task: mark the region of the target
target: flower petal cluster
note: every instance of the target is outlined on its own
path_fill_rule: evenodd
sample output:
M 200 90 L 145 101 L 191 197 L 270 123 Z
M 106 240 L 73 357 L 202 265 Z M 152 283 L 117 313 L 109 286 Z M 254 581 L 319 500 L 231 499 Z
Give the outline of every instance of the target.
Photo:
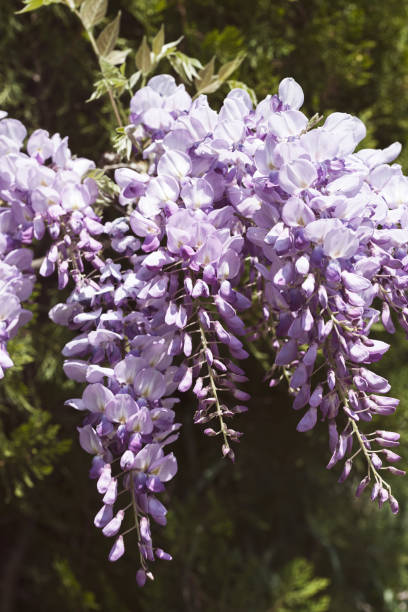
M 378 499 L 380 507 L 388 500 L 394 513 L 399 508 L 384 477 L 384 471 L 400 475 L 404 472 L 388 464 L 400 459 L 387 448 L 398 445 L 398 435 L 390 431 L 383 437 L 375 430 L 364 435 L 359 428 L 362 422 L 370 423 L 375 415 L 393 414 L 399 401 L 384 395 L 391 389 L 388 382 L 369 368 L 389 349 L 389 344 L 370 337 L 373 324 L 382 320 L 387 331 L 393 332 L 390 309 L 397 313 L 402 327 L 406 329 L 404 279 L 407 273 L 408 228 L 407 224 L 408 182 L 399 165 L 389 165 L 399 154 L 401 146 L 395 143 L 383 151 L 363 149 L 356 153 L 355 148 L 365 136 L 365 127 L 357 118 L 341 113 L 332 113 L 321 126 L 309 130 L 306 118 L 301 117 L 297 107 L 287 103 L 287 91 L 299 92 L 299 85 L 286 79 L 284 85 L 287 90 L 282 96 L 273 121 L 262 113 L 256 132 L 265 131 L 264 141 L 254 153 L 255 169 L 252 175 L 252 189 L 260 198 L 262 204 L 253 217 L 254 225 L 248 229 L 248 238 L 262 250 L 263 258 L 259 261 L 258 269 L 264 280 L 265 307 L 275 330 L 275 368 L 282 367 L 294 397 L 294 410 L 307 409 L 298 423 L 298 431 L 309 431 L 319 420 L 327 422 L 331 455 L 327 468 L 346 458 L 345 467 L 339 481 L 346 480 L 356 456 L 362 453 L 367 463 L 368 474 L 364 482 L 373 484 L 372 499 Z M 297 125 L 288 133 L 288 125 L 292 126 L 295 112 Z M 383 305 L 379 311 L 373 303 L 376 298 Z
M 231 90 L 218 113 L 211 109 L 205 96 L 197 98 L 155 132 L 141 113 L 134 113 L 140 101 L 150 96 L 150 83 L 133 98 L 131 117 L 142 138 L 150 137 L 143 153 L 149 164 L 148 175 L 127 174 L 127 181 L 123 181 L 125 170 L 117 170 L 116 179 L 121 188 L 121 204 L 134 204 L 130 227 L 143 242 L 142 248 L 160 267 L 167 264 L 187 269 L 195 289 L 192 304 L 198 297 L 200 320 L 211 320 L 211 314 L 201 300 L 204 294 L 217 308 L 226 332 L 217 333 L 218 320 L 205 333 L 215 332 L 218 342 L 226 343 L 229 334 L 250 336 L 232 301 L 225 298 L 225 286 L 241 292 L 244 302 L 254 296 L 243 284 L 245 264 L 264 314 L 254 337 L 268 336 L 276 357 L 272 372 L 282 370 L 289 383 L 296 410 L 307 409 L 298 424 L 298 431 L 309 431 L 319 419 L 328 423 L 331 458 L 328 467 L 346 458 L 346 467 L 340 480 L 348 476 L 355 456 L 363 454 L 368 465 L 368 480 L 380 493 L 380 506 L 388 499 L 394 512 L 398 507 L 382 474 L 403 472 L 387 464 L 396 460 L 387 450 L 391 443 L 374 432 L 363 435 L 359 429 L 361 422 L 370 422 L 375 415 L 393 414 L 399 401 L 385 396 L 390 384 L 368 368 L 386 352 L 390 345 L 370 337 L 372 325 L 381 319 L 387 331 L 394 332 L 390 311 L 395 310 L 403 328 L 407 329 L 405 282 L 407 266 L 408 225 L 407 221 L 408 181 L 397 164 L 390 165 L 402 149 L 398 142 L 383 150 L 354 150 L 365 136 L 365 125 L 358 119 L 344 113 L 332 113 L 320 127 L 299 110 L 305 98 L 299 85 L 289 77 L 280 83 L 278 95 L 268 96 L 254 108 L 244 90 Z M 152 86 L 175 91 L 171 76 L 155 77 Z M 179 315 L 176 305 L 168 313 L 168 321 Z M 192 324 L 192 312 L 188 311 L 182 322 Z M 241 358 L 245 349 L 238 345 L 238 352 L 232 357 Z M 375 299 L 382 301 L 381 311 L 372 305 Z M 194 368 L 187 384 L 195 385 Z M 209 435 L 220 433 L 209 429 Z
M 141 565 L 139 577 L 149 575 L 148 563 L 157 558 L 171 558 L 160 549 L 153 548 L 150 532 L 150 520 L 165 526 L 167 510 L 155 495 L 164 491 L 165 483 L 172 479 L 177 470 L 177 463 L 173 453 L 165 453 L 165 447 L 177 438 L 180 425 L 175 422 L 174 406 L 179 400 L 172 396 L 179 384 L 179 367 L 173 365 L 173 357 L 165 352 L 173 336 L 170 331 L 165 334 L 162 322 L 159 336 L 155 327 L 160 311 L 160 304 L 157 311 L 149 304 L 141 311 L 137 306 L 137 296 L 142 284 L 131 269 L 122 271 L 119 265 L 108 260 L 102 268 L 98 282 L 86 282 L 72 293 L 67 303 L 58 304 L 51 309 L 50 316 L 55 323 L 70 326 L 78 335 L 63 348 L 64 370 L 67 376 L 76 381 L 88 383 L 81 397 L 68 400 L 67 404 L 86 414 L 82 427 L 78 428 L 81 447 L 93 456 L 90 476 L 97 480 L 97 488 L 102 497 L 103 506 L 95 517 L 95 524 L 106 537 L 117 537 L 108 558 L 114 562 L 125 552 L 125 535 L 137 531 Z M 123 520 L 129 522 L 128 529 L 121 529 Z
M 327 423 L 330 452 L 327 468 L 344 461 L 339 483 L 348 477 L 358 455 L 368 469 L 355 494 L 370 486 L 372 499 L 398 513 L 398 504 L 384 475 L 405 473 L 393 465 L 401 459 L 393 450 L 399 443 L 399 434 L 370 425 L 377 416 L 394 414 L 399 401 L 387 395 L 391 385 L 372 368 L 390 346 L 373 335 L 374 324 L 381 323 L 386 331 L 393 334 L 396 319 L 408 333 L 408 180 L 394 161 L 401 149 L 398 142 L 383 150 L 355 149 L 366 135 L 362 121 L 343 112 L 309 120 L 302 111 L 303 89 L 290 77 L 281 81 L 277 95 L 268 96 L 254 107 L 246 91 L 233 88 L 217 113 L 202 94 L 195 100 L 167 74 L 152 78 L 131 100 L 129 127 L 136 156 L 141 152 L 143 171 L 124 166 L 114 172 L 118 201 L 106 222 L 97 212 L 99 196 L 91 161 L 71 156 L 66 139 L 37 129 L 21 150 L 27 134 L 23 124 L 0 113 L 0 375 L 12 364 L 6 344 L 30 315 L 21 305 L 30 296 L 34 280 L 30 243 L 47 238 L 48 247 L 39 271 L 45 277 L 57 271 L 60 290 L 71 280 L 73 288 L 67 300 L 51 308 L 50 319 L 75 333 L 63 349 L 65 375 L 83 385 L 83 394 L 66 402 L 85 416 L 78 430 L 81 447 L 93 457 L 90 473 L 103 500 L 94 521 L 105 537 L 116 538 L 108 557 L 114 562 L 124 554 L 128 534 L 136 533 L 141 560 L 135 579 L 141 587 L 152 575 L 150 565 L 155 559 L 171 559 L 170 555 L 152 544 L 151 524 L 165 525 L 167 509 L 158 498 L 177 471 L 176 457 L 165 448 L 180 435 L 176 414 L 179 393 L 192 392 L 198 401 L 193 418 L 207 436 L 221 438 L 222 454 L 234 460 L 233 444 L 242 434 L 231 427 L 228 419 L 247 410 L 248 393 L 240 387 L 247 381 L 243 363 L 254 346 L 271 355 L 270 386 L 286 379 L 295 409 L 301 411 L 297 431 L 311 431 L 319 421 Z
M 0 377 L 4 376 L 3 370 L 11 366 L 12 362 L 6 348 L 8 340 L 13 337 L 20 327 L 30 319 L 31 313 L 20 305 L 31 296 L 35 278 L 32 266 L 33 251 L 27 247 L 35 240 L 43 239 L 47 234 L 52 243 L 41 263 L 40 274 L 46 277 L 58 269 L 58 286 L 63 289 L 68 283 L 70 271 L 73 278 L 78 278 L 84 270 L 84 260 L 89 261 L 97 268 L 100 263 L 97 254 L 103 246 L 94 238 L 105 230 L 93 208 L 97 194 L 96 183 L 90 178 L 82 179 L 86 173 L 94 167 L 94 163 L 84 158 L 73 158 L 69 149 L 67 138 L 61 139 L 58 133 L 51 137 L 45 130 L 36 130 L 28 139 L 25 153 L 22 148 L 27 135 L 26 129 L 20 121 L 7 117 L 7 113 L 0 111 L 0 294 L 1 298 L 0 315 L 1 326 L 0 337 Z

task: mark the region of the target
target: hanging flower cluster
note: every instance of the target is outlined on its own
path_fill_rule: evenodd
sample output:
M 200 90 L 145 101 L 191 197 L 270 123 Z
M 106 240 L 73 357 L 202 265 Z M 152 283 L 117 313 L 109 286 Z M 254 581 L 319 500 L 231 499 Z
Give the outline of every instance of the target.
M 52 243 L 39 269 L 42 276 L 49 276 L 57 267 L 59 288 L 65 288 L 69 279 L 69 267 L 74 281 L 84 269 L 83 260 L 99 265 L 94 256 L 102 247 L 92 236 L 103 232 L 103 226 L 91 206 L 95 201 L 98 192 L 95 182 L 89 178 L 82 181 L 82 177 L 95 165 L 92 161 L 81 158 L 72 159 L 67 140 L 57 134 L 50 138 L 48 132 L 38 129 L 28 138 L 25 154 L 21 149 L 28 133 L 21 122 L 7 117 L 7 113 L 0 111 L 0 292 L 1 299 L 0 378 L 4 369 L 10 367 L 12 362 L 7 352 L 7 342 L 31 316 L 30 311 L 22 309 L 21 303 L 30 297 L 35 279 L 32 267 L 33 252 L 25 246 L 44 238 L 46 231 Z
M 230 418 L 247 410 L 246 377 L 242 361 L 259 341 L 271 353 L 270 386 L 287 379 L 295 410 L 304 410 L 297 427 L 300 432 L 311 430 L 319 420 L 327 423 L 331 456 L 328 468 L 344 460 L 340 483 L 349 477 L 356 456 L 363 456 L 368 470 L 357 490 L 357 496 L 368 486 L 380 507 L 387 501 L 395 514 L 399 508 L 384 475 L 405 473 L 392 465 L 401 458 L 392 449 L 399 445 L 399 434 L 371 427 L 373 416 L 394 414 L 399 401 L 386 395 L 391 385 L 369 368 L 388 350 L 389 345 L 370 336 L 373 324 L 381 321 L 386 331 L 394 333 L 391 311 L 408 333 L 408 182 L 397 164 L 389 165 L 401 151 L 398 142 L 383 150 L 354 150 L 365 135 L 364 123 L 348 114 L 332 113 L 321 127 L 302 113 L 303 91 L 293 79 L 283 79 L 277 95 L 269 96 L 254 108 L 246 91 L 236 88 L 227 95 L 219 112 L 211 109 L 204 95 L 194 100 L 168 74 L 152 78 L 131 100 L 129 133 L 145 164 L 145 173 L 124 167 L 114 172 L 122 215 L 105 222 L 94 211 L 99 192 L 93 179 L 85 176 L 94 166 L 88 160 L 72 158 L 66 140 L 37 129 L 28 140 L 26 154 L 20 151 L 27 132 L 19 122 L 4 118 L 0 121 L 0 263 L 0 367 L 12 366 L 5 343 L 28 318 L 20 303 L 29 297 L 32 287 L 31 251 L 23 247 L 47 234 L 50 245 L 39 272 L 46 276 L 58 270 L 58 286 L 63 289 L 71 278 L 75 286 L 67 301 L 51 308 L 50 319 L 75 331 L 76 337 L 63 348 L 65 375 L 86 385 L 81 397 L 66 402 L 86 414 L 79 435 L 82 448 L 94 456 L 90 473 L 104 502 L 94 521 L 106 537 L 116 537 L 108 558 L 115 562 L 125 551 L 125 535 L 136 532 L 140 554 L 139 585 L 152 576 L 149 564 L 156 559 L 171 559 L 170 555 L 152 544 L 150 520 L 164 526 L 167 511 L 158 496 L 177 471 L 176 458 L 164 449 L 179 436 L 175 410 L 179 393 L 191 390 L 197 400 L 194 418 L 208 436 L 221 437 L 222 454 L 234 460 L 233 444 L 242 435 L 230 426 Z

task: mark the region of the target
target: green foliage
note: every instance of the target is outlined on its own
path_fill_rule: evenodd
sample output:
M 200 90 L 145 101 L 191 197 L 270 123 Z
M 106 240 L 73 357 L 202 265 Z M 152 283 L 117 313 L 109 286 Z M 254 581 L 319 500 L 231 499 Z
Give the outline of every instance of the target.
M 218 90 L 221 86 L 240 66 L 245 56 L 242 54 L 238 54 L 234 59 L 222 65 L 217 74 L 214 74 L 215 60 L 214 56 L 200 71 L 195 79 L 195 83 L 197 92 L 196 95 L 207 94 L 211 94 Z
M 227 61 L 232 59 L 237 55 L 243 52 L 245 48 L 245 39 L 240 29 L 235 26 L 228 25 L 220 32 L 217 28 L 207 33 L 203 41 L 203 49 L 208 53 L 214 53 L 223 61 Z
M 277 598 L 273 606 L 268 612 L 325 612 L 329 610 L 330 602 L 330 598 L 326 595 L 322 595 L 321 592 L 327 589 L 330 581 L 325 578 L 314 577 L 313 565 L 304 559 L 299 558 L 294 560 L 283 569 L 282 574 L 277 576 L 277 586 L 274 590 Z
M 132 15 L 142 24 L 145 32 L 149 35 L 163 22 L 163 13 L 169 5 L 168 0 L 130 0 L 127 4 L 127 8 Z
M 121 12 L 119 11 L 115 19 L 107 24 L 103 30 L 98 37 L 96 43 L 100 54 L 104 57 L 108 57 L 113 50 L 116 44 L 119 35 Z
M 84 589 L 76 577 L 67 559 L 63 558 L 59 558 L 54 561 L 53 566 L 59 580 L 59 589 L 61 596 L 66 603 L 66 610 L 71 612 L 89 612 L 101 610 L 100 606 L 96 601 L 94 593 Z
M 125 64 L 118 68 L 105 58 L 100 58 L 101 72 L 101 78 L 94 83 L 94 90 L 93 92 L 87 101 L 90 102 L 98 99 L 105 95 L 110 91 L 113 91 L 117 96 L 121 96 L 122 94 L 128 86 L 128 82 L 126 77 L 124 74 Z
M 50 424 L 51 415 L 44 410 L 32 409 L 27 419 L 20 425 L 14 428 L 9 438 L 0 429 L 0 458 L 1 478 L 5 485 L 7 499 L 13 494 L 19 497 L 23 497 L 26 487 L 34 487 L 37 480 L 44 478 L 52 472 L 55 461 L 69 450 L 72 440 L 58 440 L 58 434 L 60 429 L 58 425 Z M 13 486 L 13 492 L 9 486 Z
M 90 29 L 99 24 L 104 18 L 106 14 L 108 6 L 108 0 L 84 0 L 81 5 L 79 14 L 83 24 L 86 29 Z
M 162 59 L 166 59 L 174 70 L 185 83 L 190 84 L 194 78 L 198 78 L 197 69 L 202 69 L 202 64 L 198 59 L 190 57 L 178 50 L 178 46 L 184 37 L 180 37 L 174 41 L 169 43 L 165 43 L 165 31 L 163 23 L 159 30 L 152 39 L 152 44 L 151 49 L 144 35 L 142 42 L 135 55 L 135 62 L 139 72 L 132 76 L 136 83 L 140 75 L 143 77 L 142 84 L 146 82 L 147 77 L 153 74 L 157 69 Z M 132 77 L 130 77 L 130 82 L 132 81 Z
M 57 361 L 51 345 L 44 348 L 42 363 L 38 364 L 38 338 L 34 332 L 39 320 L 38 305 L 33 305 L 34 315 L 30 325 L 16 338 L 9 343 L 11 355 L 15 366 L 7 372 L 0 388 L 0 474 L 6 493 L 6 500 L 10 501 L 12 496 L 22 497 L 28 488 L 34 487 L 37 482 L 52 473 L 55 462 L 70 449 L 71 439 L 60 439 L 60 425 L 52 422 L 52 415 L 43 404 L 43 399 L 38 386 L 53 379 L 56 375 Z M 40 293 L 37 289 L 30 300 L 34 301 L 40 299 Z M 57 333 L 60 339 L 62 335 Z
M 191 82 L 194 78 L 198 76 L 197 69 L 203 68 L 201 62 L 195 58 L 191 58 L 183 53 L 179 51 L 175 51 L 169 58 L 170 63 L 175 72 L 181 77 L 183 81 L 187 82 Z
M 25 7 L 21 10 L 17 12 L 19 13 L 17 14 L 24 13 L 36 10 L 44 6 L 47 6 L 51 4 L 55 4 L 63 2 L 65 0 L 23 0 Z

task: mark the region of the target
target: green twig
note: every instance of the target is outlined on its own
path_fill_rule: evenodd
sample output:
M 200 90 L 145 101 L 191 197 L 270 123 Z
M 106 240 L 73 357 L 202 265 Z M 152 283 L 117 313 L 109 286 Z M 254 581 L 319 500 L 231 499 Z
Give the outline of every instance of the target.
M 97 58 L 102 72 L 102 76 L 104 77 L 101 62 L 101 56 L 95 39 L 92 32 L 92 29 L 85 26 L 82 20 L 80 13 L 77 9 L 73 9 L 74 14 L 77 16 L 85 30 L 89 38 L 90 43 L 95 54 Z M 118 107 L 111 88 L 105 78 L 103 78 L 111 104 L 117 122 L 119 127 L 123 128 L 123 124 Z

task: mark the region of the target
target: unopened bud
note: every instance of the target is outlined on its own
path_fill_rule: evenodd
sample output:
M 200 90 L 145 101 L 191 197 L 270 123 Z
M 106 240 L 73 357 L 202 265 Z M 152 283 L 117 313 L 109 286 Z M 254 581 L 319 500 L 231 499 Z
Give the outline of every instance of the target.
M 232 409 L 234 413 L 241 413 L 246 412 L 248 411 L 248 407 L 244 405 L 237 405 Z
M 380 458 L 379 458 L 377 454 L 373 453 L 372 455 L 371 453 L 371 459 L 373 466 L 377 469 L 381 468 L 382 466 L 382 462 Z
M 383 452 L 383 456 L 385 457 L 388 462 L 394 463 L 400 460 L 401 458 L 401 456 L 397 454 L 392 451 L 388 450 L 384 450 Z
M 376 482 L 373 487 L 370 498 L 371 498 L 371 501 L 373 501 L 377 498 L 380 491 L 380 486 L 378 482 Z
M 397 468 L 393 466 L 388 466 L 385 468 L 383 468 L 391 473 L 391 474 L 396 475 L 404 476 L 406 473 L 405 471 Z
M 379 508 L 382 508 L 383 504 L 388 500 L 389 495 L 387 490 L 383 488 L 381 488 L 379 492 L 379 497 L 378 502 Z
M 110 552 L 108 557 L 111 562 L 114 562 L 118 560 L 124 553 L 125 548 L 124 547 L 124 543 L 123 536 L 119 536 L 116 540 Z
M 105 464 L 101 472 L 97 482 L 97 489 L 100 494 L 104 494 L 107 490 L 111 481 L 111 468 L 110 464 Z
M 391 495 L 389 497 L 389 501 L 392 513 L 395 515 L 399 512 L 399 505 L 397 500 Z
M 395 432 L 383 430 L 378 430 L 374 433 L 378 436 L 384 439 L 394 441 L 398 441 L 400 438 L 400 434 L 399 434 Z
M 222 447 L 222 453 L 224 457 L 228 457 L 233 463 L 235 459 L 235 455 L 233 451 L 229 445 L 225 444 L 223 444 Z
M 356 493 L 355 492 L 356 497 L 360 497 L 360 496 L 369 483 L 370 481 L 370 480 L 369 476 L 365 476 L 367 477 L 363 478 L 357 488 Z
M 395 440 L 389 440 L 382 438 L 377 437 L 376 439 L 375 437 L 375 442 L 384 447 L 394 447 L 399 446 L 399 442 Z
M 349 475 L 351 471 L 352 466 L 352 462 L 351 460 L 347 460 L 345 463 L 344 468 L 340 477 L 338 480 L 339 483 L 343 483 L 346 480 Z
M 204 434 L 210 437 L 212 437 L 217 436 L 217 432 L 213 429 L 211 428 L 207 428 L 204 430 Z
M 146 581 L 146 573 L 143 569 L 139 569 L 136 574 L 136 581 L 139 587 L 143 587 Z

